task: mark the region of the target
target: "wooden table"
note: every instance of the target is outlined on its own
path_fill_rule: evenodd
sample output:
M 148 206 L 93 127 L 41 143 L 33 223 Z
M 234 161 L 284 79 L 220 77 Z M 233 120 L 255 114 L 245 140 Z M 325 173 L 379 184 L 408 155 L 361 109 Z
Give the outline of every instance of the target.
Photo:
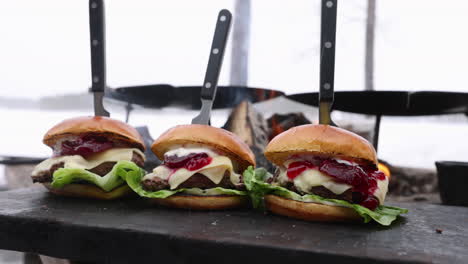
M 37 253 L 56 257 L 100 263 L 269 263 L 413 263 L 468 263 L 468 208 L 412 203 L 396 204 L 410 209 L 409 215 L 400 219 L 391 227 L 382 227 L 375 224 L 362 225 L 358 224 L 309 223 L 247 210 L 212 212 L 199 212 L 158 208 L 139 198 L 122 201 L 98 201 L 56 197 L 48 194 L 41 188 L 30 188 L 0 192 L 0 248 L 12 250 Z

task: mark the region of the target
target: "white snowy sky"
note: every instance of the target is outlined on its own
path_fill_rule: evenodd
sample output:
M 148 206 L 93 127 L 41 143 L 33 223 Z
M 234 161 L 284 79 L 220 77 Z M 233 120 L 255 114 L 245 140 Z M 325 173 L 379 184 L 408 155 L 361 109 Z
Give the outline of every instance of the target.
M 200 85 L 203 79 L 217 13 L 222 8 L 233 10 L 233 0 L 190 1 L 174 0 L 168 1 L 158 0 L 106 1 L 108 83 L 110 87 L 162 83 L 177 85 Z M 65 1 L 61 0 L 0 0 L 0 97 L 38 98 L 42 96 L 86 91 L 90 84 L 88 0 Z M 426 90 L 467 91 L 468 37 L 465 30 L 468 23 L 468 0 L 377 0 L 376 57 L 376 90 Z M 320 0 L 252 0 L 252 16 L 249 69 L 249 86 L 278 89 L 290 93 L 317 91 L 319 60 L 318 56 Z M 468 147 L 460 140 L 468 131 L 465 125 L 405 123 L 383 120 L 379 153 L 384 158 L 399 164 L 432 167 L 435 159 L 465 159 L 468 155 Z M 335 90 L 361 90 L 364 85 L 364 35 L 367 0 L 340 0 L 338 10 Z M 5 109 L 0 107 L 1 122 L 15 124 L 15 130 L 1 130 L 0 154 L 46 156 L 50 152 L 41 142 L 41 137 L 49 127 L 65 118 L 84 113 L 34 113 L 26 111 Z M 173 111 L 163 111 L 164 115 L 151 115 L 135 116 L 133 125 L 151 124 L 154 137 L 176 122 L 188 123 L 193 114 L 182 113 L 179 118 L 168 117 L 178 115 Z M 219 84 L 228 84 L 230 52 L 227 52 Z M 438 144 L 436 138 L 444 134 L 445 138 L 453 139 L 457 148 L 447 150 L 445 144 Z M 223 124 L 227 111 L 216 117 L 218 125 Z M 19 148 L 14 138 L 21 138 L 24 146 Z M 113 113 L 113 117 L 123 119 L 123 113 Z M 28 118 L 28 123 L 17 122 Z
M 217 12 L 222 8 L 233 9 L 233 0 L 199 1 L 112 0 L 106 1 L 107 33 L 108 83 L 112 87 L 153 83 L 170 83 L 176 85 L 197 85 L 202 83 Z M 66 1 L 60 0 L 1 0 L 0 17 L 0 96 L 14 96 L 36 98 L 40 96 L 85 91 L 90 83 L 90 68 L 87 0 Z M 443 1 L 439 0 L 377 0 L 376 59 L 376 88 L 380 90 L 466 90 L 465 72 L 468 67 L 468 34 L 463 34 L 468 21 L 468 2 L 464 0 Z M 249 67 L 249 85 L 279 89 L 291 93 L 317 90 L 318 76 L 318 53 L 320 1 L 316 0 L 254 0 L 252 8 L 252 30 Z M 336 90 L 358 90 L 363 88 L 363 61 L 366 0 L 348 0 L 339 2 L 337 38 Z M 228 52 L 220 79 L 220 84 L 228 84 L 228 78 L 230 57 Z

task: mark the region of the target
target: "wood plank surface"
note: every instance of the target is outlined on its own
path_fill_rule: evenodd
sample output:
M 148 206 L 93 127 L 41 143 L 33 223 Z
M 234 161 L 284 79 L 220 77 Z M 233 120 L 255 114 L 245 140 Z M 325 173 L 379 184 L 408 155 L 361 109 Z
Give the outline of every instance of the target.
M 61 258 L 102 263 L 154 263 L 170 261 L 176 263 L 339 263 L 468 263 L 468 208 L 414 203 L 395 204 L 410 209 L 410 213 L 389 227 L 382 227 L 376 224 L 340 224 L 304 222 L 247 210 L 240 210 L 216 212 L 199 212 L 159 208 L 140 198 L 116 201 L 99 201 L 56 197 L 47 193 L 40 187 L 0 192 L 0 248 L 5 249 L 37 253 Z

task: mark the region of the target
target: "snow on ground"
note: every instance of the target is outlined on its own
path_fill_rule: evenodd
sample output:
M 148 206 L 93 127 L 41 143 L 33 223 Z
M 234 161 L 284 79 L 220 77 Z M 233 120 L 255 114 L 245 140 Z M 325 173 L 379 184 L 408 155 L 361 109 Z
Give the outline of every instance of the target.
M 4 172 L 5 168 L 3 165 L 0 165 L 0 189 L 2 186 L 6 186 L 6 180 L 4 176 Z
M 419 118 L 385 117 L 382 119 L 379 149 L 379 157 L 393 164 L 417 167 L 433 168 L 435 160 L 453 160 L 468 161 L 468 141 L 464 140 L 468 132 L 468 125 L 461 123 L 456 123 L 425 121 Z M 47 157 L 51 152 L 49 148 L 42 144 L 42 137 L 48 129 L 63 119 L 81 115 L 89 115 L 89 112 L 61 112 L 22 110 L 11 110 L 7 112 L 0 109 L 2 124 L 9 124 L 7 129 L 0 130 L 0 155 Z M 148 125 L 151 135 L 155 138 L 169 128 L 179 124 L 189 124 L 198 111 L 187 111 L 169 108 L 160 110 L 136 109 L 130 117 L 130 124 L 134 126 Z M 284 112 L 292 112 L 303 111 L 312 121 L 316 121 L 314 109 L 310 107 L 301 107 L 294 103 L 287 103 L 283 98 L 275 102 L 256 104 L 257 109 L 267 117 L 280 108 Z M 229 110 L 217 110 L 213 112 L 212 122 L 214 126 L 222 126 L 227 118 Z M 111 108 L 112 117 L 123 121 L 124 113 L 117 108 Z M 336 120 L 338 124 L 340 120 Z
M 468 161 L 468 142 L 465 137 L 468 135 L 468 124 L 458 123 L 453 124 L 449 123 L 438 123 L 434 122 L 426 123 L 415 120 L 400 118 L 385 118 L 381 126 L 379 150 L 379 157 L 393 164 L 417 167 L 435 168 L 434 162 L 442 160 L 464 161 Z
M 23 253 L 14 251 L 0 250 L 0 264 L 20 264 L 24 263 L 23 260 Z

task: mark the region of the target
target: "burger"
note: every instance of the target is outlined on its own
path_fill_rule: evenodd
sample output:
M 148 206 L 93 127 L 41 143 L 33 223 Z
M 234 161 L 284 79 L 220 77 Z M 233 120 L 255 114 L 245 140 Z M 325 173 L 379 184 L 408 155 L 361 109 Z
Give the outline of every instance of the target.
M 145 162 L 144 147 L 143 141 L 137 130 L 125 123 L 111 118 L 97 116 L 95 117 L 78 117 L 65 120 L 52 127 L 44 136 L 43 143 L 51 148 L 53 152 L 52 157 L 42 162 L 35 167 L 32 173 L 32 180 L 42 184 L 53 193 L 58 195 L 102 199 L 114 199 L 133 193 L 124 180 L 129 175 L 141 175 L 145 173 L 141 168 Z
M 310 221 L 333 221 L 337 222 L 360 221 L 368 222 L 372 219 L 384 225 L 389 225 L 400 214 L 408 210 L 383 205 L 387 191 L 390 176 L 378 170 L 378 162 L 376 152 L 372 145 L 362 137 L 343 129 L 326 125 L 302 125 L 288 130 L 273 138 L 266 148 L 265 153 L 266 158 L 276 165 L 277 169 L 275 175 L 270 175 L 264 170 L 254 170 L 250 168 L 244 174 L 247 186 L 250 190 L 254 201 L 260 202 L 258 197 L 262 198 L 266 209 L 277 214 Z
M 234 134 L 225 130 L 206 125 L 181 125 L 170 129 L 161 135 L 152 145 L 151 149 L 163 163 L 148 174 L 141 178 L 135 177 L 126 179 L 131 188 L 141 196 L 148 198 L 157 204 L 168 207 L 198 210 L 218 210 L 239 207 L 245 205 L 248 200 L 248 196 L 243 181 L 242 173 L 247 167 L 255 165 L 254 155 L 248 146 Z

